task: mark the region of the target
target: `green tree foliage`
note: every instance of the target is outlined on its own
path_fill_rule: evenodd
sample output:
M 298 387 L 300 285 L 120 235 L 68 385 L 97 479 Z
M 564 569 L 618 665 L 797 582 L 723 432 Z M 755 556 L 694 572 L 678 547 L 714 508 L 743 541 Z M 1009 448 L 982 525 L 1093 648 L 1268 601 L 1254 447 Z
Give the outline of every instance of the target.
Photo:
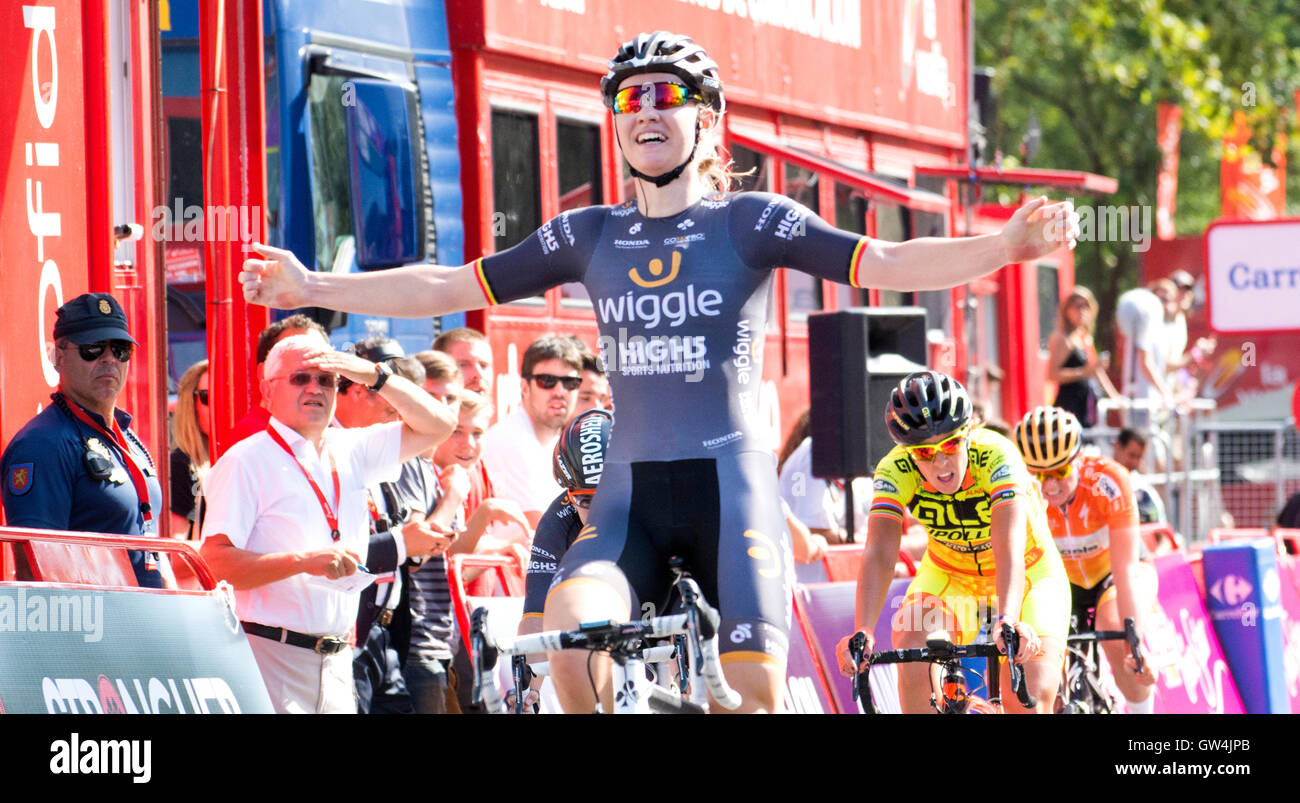
M 1238 109 L 1250 114 L 1255 135 L 1250 145 L 1268 158 L 1279 127 L 1292 133 L 1288 149 L 1289 175 L 1300 174 L 1300 140 L 1295 135 L 1294 93 L 1300 86 L 1300 16 L 1292 0 L 1043 0 L 1031 3 L 976 0 L 976 63 L 994 68 L 1000 116 L 989 134 L 990 143 L 1007 155 L 1004 164 L 1015 164 L 1031 110 L 1041 123 L 1042 144 L 1033 166 L 1086 170 L 1118 179 L 1118 193 L 1103 199 L 1076 198 L 1078 204 L 1099 203 L 1150 208 L 1153 223 L 1156 182 L 1161 156 L 1155 140 L 1157 103 L 1168 100 L 1183 107 L 1176 223 L 1179 235 L 1198 235 L 1218 214 L 1221 141 Z M 1109 340 L 1109 320 L 1118 294 L 1136 284 L 1139 256 L 1128 242 L 1084 242 L 1076 251 L 1077 280 L 1096 290 L 1102 309 L 1099 333 Z M 1288 179 L 1288 210 L 1300 210 L 1300 181 Z M 1014 202 L 1014 188 L 1004 188 L 1001 201 Z

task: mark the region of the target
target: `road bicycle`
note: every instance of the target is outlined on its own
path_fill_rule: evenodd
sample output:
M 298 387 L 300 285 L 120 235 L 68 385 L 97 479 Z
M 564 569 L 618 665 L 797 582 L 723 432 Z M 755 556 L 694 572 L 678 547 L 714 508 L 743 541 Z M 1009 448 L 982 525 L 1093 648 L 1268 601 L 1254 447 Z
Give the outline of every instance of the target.
M 879 713 L 875 708 L 871 689 L 870 666 L 909 663 L 928 663 L 940 665 L 941 673 L 939 689 L 932 689 L 931 706 L 940 714 L 1000 713 L 1000 676 L 998 670 L 998 659 L 1003 656 L 994 643 L 985 642 L 966 645 L 954 645 L 949 639 L 940 637 L 928 639 L 925 648 L 897 649 L 870 653 L 865 670 L 859 671 L 865 651 L 865 633 L 859 632 L 850 640 L 849 649 L 854 668 L 852 700 L 861 700 L 863 712 L 869 714 Z M 988 701 L 969 693 L 961 661 L 967 658 L 987 658 L 987 672 L 985 679 L 989 694 Z M 1038 703 L 1027 687 L 1023 666 L 1011 662 L 1010 670 L 1012 688 L 1022 706 L 1033 709 Z M 1003 623 L 1001 630 L 1009 655 L 1014 655 L 1019 649 L 1019 635 L 1011 625 Z
M 1110 640 L 1126 640 L 1139 672 L 1143 671 L 1145 663 L 1133 617 L 1127 617 L 1122 631 L 1076 631 L 1077 620 L 1072 619 L 1071 634 L 1067 637 L 1066 660 L 1062 690 L 1058 696 L 1057 709 L 1059 713 L 1113 713 L 1117 706 L 1114 697 L 1102 682 L 1099 661 L 1100 653 L 1099 642 Z M 1083 627 L 1092 628 L 1096 609 L 1089 609 Z
M 518 660 L 531 653 L 552 652 L 562 649 L 579 649 L 608 653 L 613 660 L 614 700 L 613 713 L 708 713 L 709 698 L 730 711 L 740 706 L 741 696 L 727 685 L 719 659 L 717 637 L 720 615 L 707 603 L 694 580 L 680 572 L 674 584 L 681 599 L 681 612 L 624 623 L 609 621 L 582 624 L 574 630 L 543 632 L 515 638 L 493 638 L 488 628 L 488 611 L 481 607 L 472 612 L 470 640 L 474 665 L 473 703 L 482 705 L 491 713 L 505 713 L 508 708 L 497 681 L 496 664 L 501 655 L 511 656 L 516 701 L 522 699 L 522 693 L 537 667 Z M 678 692 L 658 684 L 647 675 L 646 665 L 677 659 L 680 678 Z M 680 637 L 676 643 L 660 644 L 656 642 Z

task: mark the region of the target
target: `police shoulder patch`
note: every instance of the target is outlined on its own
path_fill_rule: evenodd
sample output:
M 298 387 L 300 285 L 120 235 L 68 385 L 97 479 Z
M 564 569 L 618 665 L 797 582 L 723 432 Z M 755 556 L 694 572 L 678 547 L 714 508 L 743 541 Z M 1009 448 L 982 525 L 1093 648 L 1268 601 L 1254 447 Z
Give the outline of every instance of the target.
M 34 477 L 34 463 L 16 463 L 11 468 L 7 480 L 9 492 L 15 496 L 21 496 L 25 494 L 31 489 Z

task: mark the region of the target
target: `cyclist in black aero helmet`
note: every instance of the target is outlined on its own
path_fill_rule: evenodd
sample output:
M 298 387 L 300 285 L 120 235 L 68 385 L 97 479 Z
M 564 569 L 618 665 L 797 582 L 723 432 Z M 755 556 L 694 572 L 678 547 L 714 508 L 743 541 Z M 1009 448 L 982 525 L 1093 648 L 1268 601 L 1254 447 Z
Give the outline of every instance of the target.
M 588 535 L 577 538 L 561 563 L 546 603 L 545 628 L 570 629 L 585 621 L 629 618 L 648 604 L 662 612 L 672 586 L 668 557 L 679 555 L 723 618 L 720 645 L 729 683 L 744 697 L 741 711 L 774 711 L 781 701 L 791 609 L 790 550 L 779 501 L 774 458 L 758 425 L 757 389 L 762 380 L 761 348 L 775 268 L 785 267 L 846 284 L 904 290 L 943 289 L 1072 243 L 1079 224 L 1069 204 L 1036 199 L 1015 213 L 1001 233 L 960 239 L 925 238 L 894 244 L 838 230 L 790 198 L 764 193 L 728 193 L 732 179 L 717 143 L 725 104 L 716 66 L 699 45 L 683 36 L 659 32 L 640 35 L 619 49 L 601 86 L 617 140 L 635 175 L 636 197 L 619 204 L 566 211 L 514 247 L 457 268 L 421 265 L 367 274 L 309 273 L 288 251 L 258 246 L 262 257 L 246 260 L 241 277 L 247 301 L 279 307 L 317 306 L 378 315 L 416 316 L 445 314 L 533 296 L 566 282 L 583 282 L 592 301 L 600 333 L 599 342 L 617 407 L 617 424 L 590 512 Z M 613 710 L 607 659 L 578 654 L 554 653 L 550 664 L 560 700 L 569 712 L 594 710 L 593 685 Z
M 959 382 L 935 370 L 908 374 L 891 393 L 883 418 L 896 446 L 877 464 L 866 546 L 858 581 L 855 627 L 866 635 L 868 652 L 874 645 L 871 634 L 884 608 L 902 532 L 903 509 L 908 508 L 930 537 L 927 551 L 891 624 L 893 648 L 921 647 L 937 630 L 947 630 L 955 643 L 969 643 L 979 632 L 983 609 L 995 609 L 1021 636 L 1015 662 L 1026 664 L 1027 687 L 1038 698 L 1038 712 L 1051 712 L 1058 684 L 1068 622 L 1069 592 L 1064 568 L 1048 528 L 1044 506 L 1016 448 L 1003 436 L 976 426 L 969 397 Z M 930 711 L 929 667 L 918 664 L 899 667 L 899 697 L 904 714 Z M 852 636 L 845 636 L 835 650 L 843 673 L 853 671 L 847 645 Z M 1011 694 L 1002 694 L 1004 711 L 1026 713 Z M 1010 689 L 1009 671 L 1004 671 L 1004 689 Z M 1005 649 L 999 632 L 996 641 Z
M 553 455 L 553 473 L 557 482 L 565 489 L 541 516 L 531 546 L 531 557 L 527 572 L 523 617 L 518 630 L 520 635 L 540 632 L 545 598 L 559 563 L 585 527 L 592 499 L 603 472 L 606 451 L 612 427 L 612 416 L 608 411 L 593 409 L 576 416 L 566 427 L 557 441 Z

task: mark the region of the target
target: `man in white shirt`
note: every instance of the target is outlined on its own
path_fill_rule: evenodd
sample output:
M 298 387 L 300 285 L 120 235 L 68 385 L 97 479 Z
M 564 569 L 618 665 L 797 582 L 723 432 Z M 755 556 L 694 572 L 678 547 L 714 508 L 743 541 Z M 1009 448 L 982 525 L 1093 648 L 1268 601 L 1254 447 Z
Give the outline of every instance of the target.
M 569 338 L 547 335 L 533 342 L 523 355 L 521 369 L 521 403 L 513 412 L 503 418 L 484 435 L 482 458 L 498 496 L 514 500 L 519 504 L 533 528 L 561 489 L 554 479 L 551 466 L 554 446 L 576 403 L 577 393 L 582 381 L 582 356 Z
M 448 436 L 455 424 L 455 416 L 416 385 L 392 374 L 385 366 L 330 349 L 317 338 L 296 335 L 279 342 L 268 356 L 261 388 L 271 415 L 268 429 L 237 443 L 214 465 L 204 484 L 209 507 L 200 551 L 216 576 L 234 586 L 237 609 L 276 712 L 352 713 L 356 710 L 348 636 L 356 620 L 360 588 L 334 582 L 357 573 L 368 545 L 367 485 L 398 479 L 401 464 Z M 372 388 L 397 411 L 401 421 L 362 429 L 329 428 L 335 407 L 338 376 Z
M 1152 291 L 1144 288 L 1136 288 L 1121 295 L 1117 303 L 1116 322 L 1119 333 L 1124 337 L 1123 394 L 1131 399 L 1169 407 L 1172 403 L 1172 394 L 1166 383 L 1165 372 L 1168 354 L 1167 335 L 1165 324 L 1165 302 Z M 1137 427 L 1146 428 L 1151 422 L 1149 407 L 1133 411 L 1132 420 Z
M 831 544 L 843 543 L 847 527 L 845 511 L 845 493 L 841 482 L 832 483 L 812 475 L 812 441 L 810 437 L 804 439 L 789 456 L 781 467 L 779 476 L 780 492 L 793 514 L 815 535 L 822 535 Z M 865 542 L 867 519 L 873 495 L 871 478 L 856 478 L 853 483 L 855 540 L 859 543 Z

